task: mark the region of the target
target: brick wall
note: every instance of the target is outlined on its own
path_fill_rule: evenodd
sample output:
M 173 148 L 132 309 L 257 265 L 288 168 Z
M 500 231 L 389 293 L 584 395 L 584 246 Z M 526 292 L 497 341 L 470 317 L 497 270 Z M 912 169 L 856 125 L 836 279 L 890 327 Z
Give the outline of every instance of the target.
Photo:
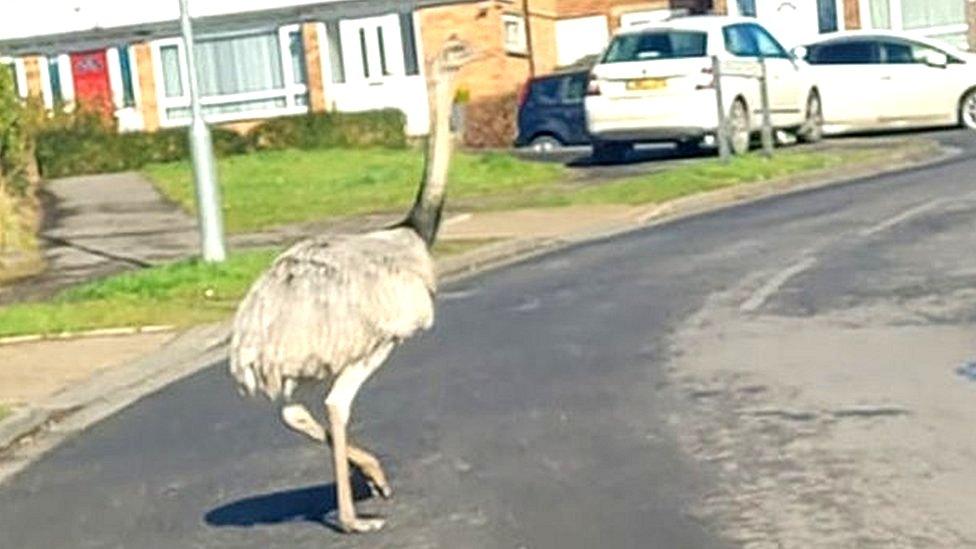
M 140 98 L 138 104 L 143 120 L 145 130 L 151 132 L 158 130 L 160 125 L 160 117 L 156 89 L 155 77 L 152 60 L 152 49 L 147 42 L 134 45 L 135 61 L 138 75 Z
M 24 67 L 26 78 L 28 96 L 38 98 L 42 97 L 42 83 L 41 68 L 42 58 L 34 56 L 23 57 Z
M 427 62 L 440 51 L 445 41 L 454 34 L 465 39 L 481 50 L 483 58 L 463 68 L 458 77 L 458 87 L 469 95 L 471 101 L 467 104 L 465 142 L 474 146 L 501 146 L 510 144 L 514 137 L 514 96 L 529 74 L 528 57 L 508 54 L 504 49 L 502 15 L 506 13 L 516 13 L 512 6 L 496 4 L 486 8 L 481 4 L 460 4 L 423 9 L 419 13 L 420 29 Z
M 309 104 L 311 112 L 323 112 L 327 110 L 327 105 L 325 83 L 322 67 L 320 40 L 317 23 L 307 23 L 302 26 L 302 35 L 308 88 L 309 92 Z
M 843 16 L 845 24 L 846 30 L 860 29 L 861 27 L 859 5 L 859 0 L 844 0 L 844 11 Z

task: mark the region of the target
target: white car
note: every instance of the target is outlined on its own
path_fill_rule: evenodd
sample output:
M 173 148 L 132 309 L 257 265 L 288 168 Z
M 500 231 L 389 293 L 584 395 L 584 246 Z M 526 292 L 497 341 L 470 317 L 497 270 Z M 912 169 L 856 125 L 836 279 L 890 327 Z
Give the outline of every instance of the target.
M 712 71 L 712 56 L 717 56 L 722 64 L 722 94 L 733 153 L 741 154 L 749 149 L 752 134 L 761 129 L 762 117 L 760 84 L 755 75 L 760 57 L 766 59 L 772 123 L 775 129 L 794 131 L 802 141 L 815 141 L 821 138 L 821 100 L 809 68 L 789 52 L 755 19 L 719 16 L 691 16 L 643 26 L 625 28 L 616 34 L 593 71 L 585 103 L 588 129 L 593 138 L 595 156 L 609 159 L 620 158 L 637 142 L 675 142 L 681 147 L 696 147 L 703 141 L 714 143 L 719 121 L 715 81 Z M 751 70 L 736 70 L 736 65 Z
M 825 131 L 831 133 L 875 129 L 964 125 L 976 130 L 976 56 L 957 50 L 950 45 L 905 34 L 876 31 L 850 31 L 827 35 L 815 42 L 793 50 L 808 62 L 819 84 L 824 106 Z

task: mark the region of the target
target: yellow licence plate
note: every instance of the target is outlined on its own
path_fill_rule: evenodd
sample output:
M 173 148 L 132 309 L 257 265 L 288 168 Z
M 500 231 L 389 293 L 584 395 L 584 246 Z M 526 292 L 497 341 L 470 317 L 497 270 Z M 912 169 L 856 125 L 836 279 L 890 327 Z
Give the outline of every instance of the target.
M 655 90 L 665 88 L 667 84 L 666 79 L 660 78 L 650 78 L 646 79 L 632 80 L 627 81 L 626 88 L 629 90 Z

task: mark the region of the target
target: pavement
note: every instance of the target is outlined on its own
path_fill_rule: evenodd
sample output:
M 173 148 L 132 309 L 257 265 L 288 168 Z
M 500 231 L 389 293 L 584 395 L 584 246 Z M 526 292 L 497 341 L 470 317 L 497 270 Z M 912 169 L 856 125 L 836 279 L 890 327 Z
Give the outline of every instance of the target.
M 820 541 L 803 512 L 820 512 L 835 528 L 832 547 L 847 545 L 852 527 L 837 516 L 894 526 L 907 516 L 894 511 L 871 514 L 882 493 L 842 489 L 858 469 L 837 467 L 802 476 L 807 463 L 775 461 L 794 449 L 774 445 L 748 468 L 771 419 L 815 417 L 817 427 L 830 432 L 830 418 L 868 417 L 874 437 L 889 418 L 922 417 L 929 421 L 903 433 L 931 433 L 937 419 L 951 414 L 960 426 L 971 420 L 966 398 L 947 399 L 943 408 L 923 405 L 949 391 L 966 391 L 946 364 L 964 359 L 972 315 L 972 268 L 956 250 L 972 249 L 970 161 L 960 159 L 898 175 L 869 178 L 853 184 L 770 199 L 551 254 L 517 265 L 448 285 L 436 333 L 403 349 L 363 396 L 356 431 L 381 444 L 402 494 L 392 506 L 364 503 L 392 516 L 391 528 L 368 544 L 411 546 L 705 547 L 735 545 L 813 547 Z M 329 506 L 329 487 L 308 482 L 329 475 L 324 453 L 282 431 L 267 406 L 236 400 L 216 358 L 202 356 L 203 370 L 188 366 L 201 356 L 182 357 L 184 372 L 200 372 L 136 403 L 57 447 L 0 488 L 0 547 L 57 547 L 72 539 L 89 546 L 312 546 L 326 542 L 339 548 L 368 542 L 330 536 L 316 520 Z M 890 325 L 928 322 L 936 309 L 948 328 L 921 335 L 913 359 L 931 376 L 947 371 L 927 401 L 874 387 L 889 399 L 866 398 L 853 383 L 845 394 L 816 376 L 822 369 L 837 375 L 879 356 L 899 357 Z M 929 497 L 911 524 L 858 534 L 873 542 L 929 539 L 933 546 L 960 547 L 973 540 L 959 520 L 971 511 L 963 498 Z M 745 366 L 740 357 L 764 357 L 757 349 L 836 349 L 850 342 L 834 333 L 837 325 L 850 329 L 852 318 L 871 321 L 868 343 L 839 368 L 810 367 L 803 385 L 782 374 L 781 350 Z M 950 493 L 968 446 L 952 441 L 964 431 L 938 430 L 936 442 L 955 458 L 942 460 L 914 446 L 913 460 L 930 460 L 928 475 L 954 469 L 940 486 Z M 837 319 L 828 315 L 809 342 L 794 342 L 781 334 L 802 332 L 822 309 L 847 311 Z M 836 400 L 801 406 L 796 393 L 819 385 Z M 797 477 L 810 486 L 836 476 L 831 494 L 813 490 L 791 499 Z M 942 493 L 910 476 L 900 484 L 909 494 Z M 948 133 L 944 140 L 955 146 L 976 148 L 969 134 Z M 926 305 L 915 317 L 903 313 L 912 291 Z M 616 232 L 633 212 L 616 211 L 604 231 Z M 887 279 L 895 257 L 916 270 Z M 730 431 L 730 418 L 761 418 L 743 422 L 756 430 Z M 108 508 L 85 512 L 84 500 L 109 501 Z M 760 341 L 731 351 L 717 342 Z M 888 463 L 888 481 L 905 472 Z M 860 378 L 871 380 L 883 373 L 875 367 Z M 847 440 L 864 440 L 865 432 L 853 430 Z M 858 278 L 867 256 L 871 275 Z M 804 439 L 815 448 L 830 437 Z M 638 215 L 646 221 L 666 211 Z M 547 223 L 522 212 L 541 228 Z M 828 450 L 819 463 L 833 464 Z M 591 237 L 601 224 L 587 225 Z
M 47 219 L 40 235 L 46 269 L 39 275 L 21 283 L 0 287 L 0 305 L 21 300 L 45 297 L 64 287 L 125 270 L 177 259 L 192 254 L 199 244 L 194 221 L 174 204 L 165 200 L 148 181 L 135 172 L 59 179 L 46 184 L 43 197 Z

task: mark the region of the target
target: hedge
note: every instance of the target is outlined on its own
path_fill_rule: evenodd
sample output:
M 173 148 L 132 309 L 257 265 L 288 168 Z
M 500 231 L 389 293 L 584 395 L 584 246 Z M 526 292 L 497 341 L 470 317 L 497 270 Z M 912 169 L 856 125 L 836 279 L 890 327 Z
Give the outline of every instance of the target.
M 189 158 L 188 137 L 186 128 L 165 129 L 156 132 L 120 133 L 100 119 L 84 114 L 38 131 L 36 154 L 42 175 L 47 178 L 98 173 L 107 173 L 139 169 L 149 163 L 179 161 Z M 405 117 L 401 112 L 388 110 L 358 113 L 320 113 L 268 120 L 256 127 L 246 136 L 230 130 L 213 127 L 212 132 L 215 154 L 219 156 L 242 154 L 255 150 L 293 148 L 308 149 L 355 146 L 403 147 L 407 144 L 404 131 Z
M 404 148 L 407 143 L 404 127 L 406 122 L 404 114 L 398 110 L 380 110 L 355 113 L 324 113 L 274 119 L 267 121 L 253 129 L 249 135 L 252 146 L 259 150 L 272 150 L 288 148 L 313 149 L 340 147 L 357 147 L 378 146 L 390 148 Z

